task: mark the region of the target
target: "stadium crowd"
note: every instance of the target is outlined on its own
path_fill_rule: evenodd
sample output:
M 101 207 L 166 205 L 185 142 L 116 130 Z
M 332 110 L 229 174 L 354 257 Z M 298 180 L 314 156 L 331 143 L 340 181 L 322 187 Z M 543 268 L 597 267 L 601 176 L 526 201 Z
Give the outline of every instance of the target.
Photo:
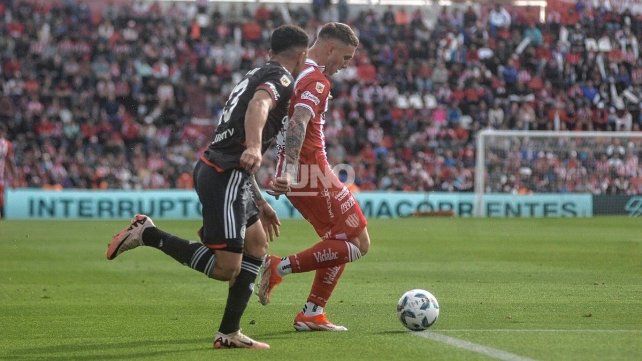
M 325 123 L 330 164 L 346 163 L 355 167 L 357 185 L 361 190 L 470 191 L 473 187 L 475 157 L 474 134 L 484 128 L 534 130 L 641 130 L 642 65 L 639 43 L 642 33 L 642 17 L 580 0 L 567 12 L 548 11 L 545 23 L 539 23 L 497 5 L 485 10 L 442 7 L 438 16 L 396 7 L 355 12 L 342 1 L 337 5 L 315 0 L 312 7 L 260 6 L 251 12 L 244 4 L 223 11 L 215 5 L 200 6 L 192 2 L 167 5 L 137 1 L 127 5 L 108 5 L 97 14 L 81 2 L 31 2 L 0 0 L 0 119 L 14 144 L 18 173 L 12 185 L 20 187 L 127 189 L 192 188 L 191 169 L 201 150 L 208 144 L 230 89 L 246 71 L 266 60 L 269 32 L 284 22 L 296 22 L 313 34 L 322 22 L 338 20 L 350 23 L 358 31 L 362 44 L 352 65 L 335 77 L 332 102 Z M 514 151 L 489 157 L 490 190 L 511 192 L 554 191 L 587 191 L 595 193 L 642 193 L 641 140 L 600 148 L 585 145 L 582 152 Z M 274 153 L 267 155 L 259 179 L 265 186 L 273 168 Z

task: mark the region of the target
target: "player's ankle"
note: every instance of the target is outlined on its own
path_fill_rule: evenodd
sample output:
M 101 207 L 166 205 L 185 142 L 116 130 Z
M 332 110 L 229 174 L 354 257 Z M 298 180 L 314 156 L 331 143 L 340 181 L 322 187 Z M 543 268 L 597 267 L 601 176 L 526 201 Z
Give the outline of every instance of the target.
M 278 274 L 282 277 L 288 274 L 292 273 L 292 268 L 291 263 L 289 257 L 283 257 L 277 266 L 277 270 Z
M 307 301 L 303 308 L 303 312 L 305 316 L 316 316 L 324 313 L 324 307 L 321 306 L 314 303 L 310 301 Z

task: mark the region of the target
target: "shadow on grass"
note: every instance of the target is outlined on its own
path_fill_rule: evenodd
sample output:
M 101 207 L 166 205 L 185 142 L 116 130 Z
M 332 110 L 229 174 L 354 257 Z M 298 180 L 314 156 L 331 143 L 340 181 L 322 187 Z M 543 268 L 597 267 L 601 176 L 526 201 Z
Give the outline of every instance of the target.
M 82 342 L 60 345 L 24 348 L 8 350 L 2 355 L 0 355 L 0 360 L 109 360 L 131 358 L 129 359 L 148 357 L 167 355 L 189 351 L 197 351 L 210 349 L 211 338 L 198 338 L 194 339 L 160 340 L 142 340 L 127 342 L 118 342 L 114 343 L 110 342 L 101 343 L 97 342 L 87 343 Z M 136 349 L 148 347 L 154 348 L 163 347 L 170 347 L 174 345 L 193 345 L 197 346 L 187 348 L 160 350 L 138 351 Z
M 262 341 L 266 341 L 279 339 L 283 339 L 291 337 L 297 337 L 294 335 L 301 334 L 305 334 L 307 333 L 298 332 L 294 330 L 285 330 L 281 331 L 271 331 L 253 333 L 251 332 L 246 333 L 245 331 L 242 332 L 252 336 L 249 336 Z

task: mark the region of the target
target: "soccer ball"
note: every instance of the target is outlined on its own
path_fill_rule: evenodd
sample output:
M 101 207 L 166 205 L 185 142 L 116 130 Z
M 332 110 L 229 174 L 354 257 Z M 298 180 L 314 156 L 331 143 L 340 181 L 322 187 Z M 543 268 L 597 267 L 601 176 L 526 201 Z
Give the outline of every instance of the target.
M 414 289 L 404 293 L 399 300 L 397 306 L 397 314 L 402 324 L 411 331 L 421 331 L 427 329 L 435 323 L 439 315 L 439 307 L 437 299 L 428 291 L 420 289 Z

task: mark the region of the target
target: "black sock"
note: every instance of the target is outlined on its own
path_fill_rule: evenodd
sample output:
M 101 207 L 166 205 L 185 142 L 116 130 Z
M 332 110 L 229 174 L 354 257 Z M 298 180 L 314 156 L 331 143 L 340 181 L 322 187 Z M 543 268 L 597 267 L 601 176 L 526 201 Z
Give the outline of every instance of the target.
M 142 238 L 145 245 L 156 248 L 162 251 L 173 258 L 180 263 L 205 274 L 206 276 L 210 277 L 216 260 L 214 253 L 208 248 L 201 243 L 195 242 L 190 242 L 181 238 L 165 232 L 155 227 L 151 227 L 144 230 Z
M 234 332 L 240 329 L 240 321 L 250 299 L 253 291 L 253 286 L 262 263 L 262 259 L 258 259 L 254 257 L 244 254 L 242 261 L 241 270 L 234 283 L 229 289 L 225 311 L 219 328 L 219 332 L 226 334 Z

